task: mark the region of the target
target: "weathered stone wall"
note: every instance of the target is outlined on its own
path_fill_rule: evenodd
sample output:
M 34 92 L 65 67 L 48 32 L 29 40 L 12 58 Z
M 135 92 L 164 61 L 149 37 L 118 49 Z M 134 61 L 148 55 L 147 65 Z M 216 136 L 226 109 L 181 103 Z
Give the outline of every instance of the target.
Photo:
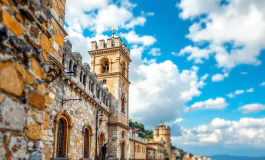
M 71 118 L 72 122 L 72 128 L 70 136 L 70 148 L 69 152 L 68 157 L 74 159 L 78 159 L 83 158 L 83 147 L 84 145 L 83 128 L 88 125 L 92 128 L 92 137 L 90 157 L 94 159 L 95 149 L 95 135 L 96 119 L 95 114 L 96 116 L 96 111 L 100 107 L 96 105 L 94 100 L 84 96 L 79 92 L 77 87 L 68 80 L 64 81 L 59 79 L 54 81 L 50 84 L 48 89 L 49 91 L 49 97 L 52 99 L 50 104 L 46 103 L 47 108 L 45 111 L 45 119 L 44 123 L 43 136 L 42 140 L 44 144 L 44 148 L 43 153 L 45 155 L 45 159 L 53 158 L 54 152 L 54 148 L 55 128 L 56 127 L 54 123 L 56 116 L 60 113 L 66 112 Z M 107 112 L 103 112 L 104 117 L 101 117 L 105 120 L 99 128 L 98 133 L 104 133 L 106 143 L 108 140 L 108 126 L 107 128 L 108 114 L 105 113 Z M 82 101 L 76 101 L 65 103 L 63 106 L 61 103 L 62 98 L 66 99 L 71 98 L 82 98 Z M 98 146 L 98 154 L 100 149 L 103 146 Z M 108 108 L 105 109 L 108 110 Z
M 17 159 L 30 158 L 29 153 L 35 150 L 43 148 L 43 145 L 38 141 L 43 138 L 41 134 L 43 126 L 45 111 L 46 82 L 48 77 L 54 78 L 55 74 L 50 77 L 48 64 L 50 57 L 54 57 L 54 62 L 62 60 L 63 46 L 63 39 L 66 34 L 63 27 L 65 0 L 0 0 L 0 63 L 0 159 Z M 54 12 L 54 6 L 60 6 L 59 12 Z M 60 73 L 60 68 L 57 73 Z

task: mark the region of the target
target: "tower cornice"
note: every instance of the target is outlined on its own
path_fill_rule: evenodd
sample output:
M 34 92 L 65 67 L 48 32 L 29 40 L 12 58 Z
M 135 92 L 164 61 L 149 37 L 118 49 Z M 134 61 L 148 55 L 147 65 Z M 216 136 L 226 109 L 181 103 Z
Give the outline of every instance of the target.
M 118 51 L 121 51 L 124 56 L 128 62 L 131 62 L 132 61 L 128 55 L 126 53 L 121 46 L 116 47 L 108 48 L 99 49 L 88 51 L 88 53 L 92 56 L 99 55 L 107 53 L 114 53 Z
M 105 73 L 97 74 L 97 77 L 100 78 L 106 77 L 106 78 L 115 76 L 119 76 L 119 78 L 120 78 L 126 82 L 128 86 L 129 85 L 131 84 L 129 80 L 128 82 L 128 79 L 123 76 L 120 72 L 113 72 L 111 73 Z

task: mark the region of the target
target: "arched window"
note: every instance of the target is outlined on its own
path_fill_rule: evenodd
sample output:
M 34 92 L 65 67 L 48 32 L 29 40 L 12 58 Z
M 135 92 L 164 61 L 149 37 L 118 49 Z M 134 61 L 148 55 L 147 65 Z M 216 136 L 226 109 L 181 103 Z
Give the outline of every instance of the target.
M 72 124 L 71 119 L 69 115 L 66 113 L 64 112 L 57 115 L 55 121 L 55 135 L 54 152 L 54 157 L 68 157 L 69 146 L 71 129 L 72 127 L 71 122 Z
M 104 61 L 103 59 L 101 65 L 102 67 L 101 71 L 102 69 L 102 73 L 109 73 L 109 60 L 108 59 L 104 59 Z
M 91 127 L 88 126 L 88 125 L 83 128 L 84 142 L 84 149 L 83 147 L 84 158 L 90 158 L 91 147 L 92 133 L 91 135 L 92 131 Z
M 84 72 L 80 71 L 80 81 L 82 84 L 83 77 L 83 73 Z
M 72 69 L 72 60 L 70 60 L 69 66 L 68 70 L 71 71 Z
M 125 99 L 124 94 L 121 99 L 121 112 L 125 113 Z
M 106 106 L 110 105 L 109 104 L 108 98 L 106 98 Z
M 90 86 L 90 90 L 93 94 L 94 88 L 94 84 L 95 83 L 91 82 Z
M 77 75 L 77 65 L 75 63 L 73 67 L 74 74 L 75 78 Z
M 100 89 L 97 89 L 97 98 L 100 99 Z
M 65 123 L 63 119 L 60 119 L 58 124 L 57 143 L 57 157 L 65 157 L 65 151 L 66 147 L 65 142 L 66 135 L 65 130 L 66 126 L 65 128 Z
M 83 85 L 86 86 L 86 75 L 84 75 L 83 78 Z

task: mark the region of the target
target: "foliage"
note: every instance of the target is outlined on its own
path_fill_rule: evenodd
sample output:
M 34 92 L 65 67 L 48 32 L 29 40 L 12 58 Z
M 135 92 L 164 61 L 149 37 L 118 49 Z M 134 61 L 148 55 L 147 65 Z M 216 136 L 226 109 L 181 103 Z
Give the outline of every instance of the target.
M 151 130 L 146 130 L 143 124 L 142 123 L 134 122 L 130 120 L 129 123 L 129 127 L 132 128 L 137 128 L 139 129 L 138 134 L 138 136 L 142 138 L 146 138 L 148 139 L 153 138 L 153 131 Z

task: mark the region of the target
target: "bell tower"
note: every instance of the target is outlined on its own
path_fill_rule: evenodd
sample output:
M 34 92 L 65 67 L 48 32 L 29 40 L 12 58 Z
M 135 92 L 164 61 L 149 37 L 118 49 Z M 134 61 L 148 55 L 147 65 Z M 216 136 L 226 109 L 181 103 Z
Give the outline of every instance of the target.
M 111 115 L 108 120 L 109 133 L 108 152 L 109 156 L 113 156 L 113 158 L 125 159 L 129 159 L 129 139 L 128 135 L 129 127 L 128 117 L 129 105 L 128 106 L 129 98 L 129 84 L 130 86 L 129 77 L 129 65 L 131 61 L 130 56 L 130 51 L 122 41 L 120 37 L 114 37 L 114 28 L 112 28 L 112 38 L 107 39 L 107 44 L 104 39 L 100 40 L 98 44 L 96 41 L 91 42 L 91 51 L 89 51 L 91 58 L 91 70 L 96 73 L 98 79 L 102 81 L 103 86 L 107 87 L 109 91 L 113 96 L 110 107 Z

